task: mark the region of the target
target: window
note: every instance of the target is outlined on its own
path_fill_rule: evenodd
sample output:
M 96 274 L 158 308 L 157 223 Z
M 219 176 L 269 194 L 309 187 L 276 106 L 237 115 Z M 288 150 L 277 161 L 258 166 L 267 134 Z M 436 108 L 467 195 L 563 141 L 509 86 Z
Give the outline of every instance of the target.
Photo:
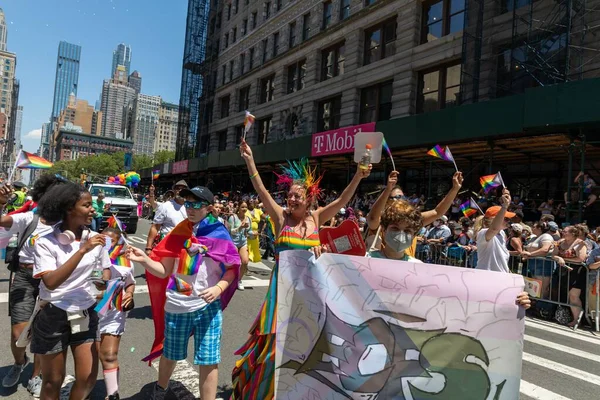
M 457 103 L 460 91 L 461 65 L 455 65 L 444 67 L 428 72 L 421 72 L 419 75 L 419 84 L 418 93 L 417 112 L 421 113 L 433 111 L 453 106 Z
M 220 100 L 220 118 L 225 118 L 229 116 L 229 114 L 230 96 L 229 95 L 222 97 Z
M 276 1 L 277 7 L 277 11 L 280 11 L 282 9 L 283 5 L 282 2 L 283 4 L 282 0 L 278 0 Z
M 267 38 L 262 41 L 262 62 L 263 64 L 266 63 L 268 54 L 268 38 Z
M 210 102 L 206 104 L 204 111 L 204 115 L 203 120 L 205 125 L 209 125 L 213 120 L 213 104 L 214 103 Z
M 309 39 L 310 35 L 310 13 L 308 13 L 303 16 L 303 28 L 302 37 L 303 41 L 305 41 Z
M 340 124 L 341 104 L 341 95 L 327 100 L 322 101 L 318 104 L 317 129 L 318 132 L 321 132 L 339 128 Z
M 200 139 L 200 149 L 199 149 L 201 154 L 205 154 L 208 153 L 209 135 L 205 134 L 207 135 L 202 135 Z
M 229 41 L 229 33 L 225 33 L 224 38 L 224 48 L 226 49 L 228 47 Z
M 231 81 L 233 80 L 234 70 L 234 62 L 232 59 L 229 64 L 229 81 Z
M 217 133 L 218 145 L 218 151 L 225 151 L 227 147 L 227 131 L 225 130 Z
M 345 42 L 341 42 L 327 49 L 322 51 L 321 68 L 321 81 L 329 79 L 344 73 L 345 57 Z
M 240 125 L 235 127 L 235 133 L 236 137 L 235 138 L 235 142 L 236 144 L 241 143 L 245 128 L 244 125 Z
M 365 32 L 365 42 L 364 65 L 367 65 L 393 55 L 395 54 L 396 26 L 396 18 L 393 18 L 377 26 L 371 28 Z
M 287 68 L 287 94 L 292 93 L 301 90 L 305 87 L 306 63 L 306 59 L 304 59 L 292 65 Z
M 241 31 L 242 36 L 246 35 L 248 26 L 248 20 L 246 19 L 244 19 L 242 23 L 242 33 Z
M 216 22 L 216 26 L 218 30 L 221 26 L 222 13 L 220 11 L 217 15 Z
M 323 4 L 323 14 L 322 29 L 324 30 L 331 24 L 332 16 L 332 2 L 330 1 L 325 1 Z
M 227 21 L 229 21 L 231 17 L 232 5 L 231 3 L 227 5 Z
M 214 35 L 216 23 L 215 18 L 216 17 L 212 17 L 210 21 L 209 33 Z
M 289 41 L 288 46 L 290 49 L 294 47 L 296 44 L 296 22 L 293 22 L 289 24 Z
M 274 100 L 274 83 L 275 75 L 271 75 L 262 79 L 261 78 L 260 93 L 260 104 L 264 103 Z
M 433 0 L 424 3 L 423 20 L 423 31 L 422 43 L 426 43 L 437 39 L 443 36 L 457 32 L 462 31 L 464 26 L 465 0 Z
M 376 0 L 364 0 L 365 7 L 370 5 L 374 4 Z
M 240 75 L 243 75 L 245 72 L 245 53 L 241 53 L 240 56 Z
M 225 63 L 222 67 L 222 85 L 225 85 L 226 79 L 226 65 Z
M 340 9 L 340 20 L 344 20 L 350 16 L 350 6 L 351 0 L 341 0 Z
M 239 9 L 239 0 L 235 0 L 234 14 L 235 13 L 237 13 Z
M 255 29 L 257 25 L 257 11 L 253 11 L 252 14 L 251 25 L 251 29 Z
M 393 81 L 389 81 L 362 89 L 361 94 L 360 117 L 360 124 L 387 120 L 391 118 L 393 83 Z
M 267 20 L 270 18 L 271 14 L 271 2 L 265 2 L 264 5 L 265 20 Z
M 257 121 L 258 131 L 258 138 L 257 143 L 258 145 L 265 144 L 268 142 L 268 138 L 272 126 L 271 121 L 272 121 L 272 117 L 268 117 L 264 118 Z
M 237 29 L 235 26 L 232 30 L 232 44 L 236 42 L 237 38 Z
M 241 88 L 239 92 L 238 107 L 238 111 L 244 111 L 249 109 L 250 90 L 250 86 L 246 86 L 246 87 Z
M 253 46 L 249 51 L 249 64 L 248 69 L 249 71 L 253 69 L 254 58 L 255 50 Z
M 273 34 L 273 49 L 272 53 L 273 57 L 276 57 L 278 55 L 279 41 L 279 32 L 277 32 Z

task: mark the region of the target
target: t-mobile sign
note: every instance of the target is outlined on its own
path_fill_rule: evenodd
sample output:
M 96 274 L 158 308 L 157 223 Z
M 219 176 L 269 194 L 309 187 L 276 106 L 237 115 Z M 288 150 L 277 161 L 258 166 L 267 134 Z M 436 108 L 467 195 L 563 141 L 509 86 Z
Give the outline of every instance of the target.
M 312 157 L 337 154 L 354 153 L 354 136 L 360 132 L 373 132 L 375 129 L 375 123 L 368 123 L 366 124 L 351 126 L 323 132 L 316 133 L 312 137 L 312 148 L 311 155 Z

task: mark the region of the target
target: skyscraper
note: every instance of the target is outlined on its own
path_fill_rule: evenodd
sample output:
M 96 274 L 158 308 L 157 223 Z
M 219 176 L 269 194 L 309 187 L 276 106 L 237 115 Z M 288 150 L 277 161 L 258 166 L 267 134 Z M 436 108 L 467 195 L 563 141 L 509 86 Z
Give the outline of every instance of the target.
M 125 73 L 128 77 L 130 73 L 131 61 L 131 47 L 122 43 L 117 46 L 117 47 L 113 52 L 113 58 L 111 72 L 110 76 L 112 77 L 114 75 L 118 65 L 123 65 L 125 68 Z
M 133 103 L 132 113 L 133 115 L 132 123 L 133 127 L 127 139 L 134 141 L 133 150 L 134 154 L 141 154 L 152 155 L 154 152 L 154 146 L 155 136 L 159 121 L 159 111 L 162 101 L 160 96 L 151 96 L 142 94 L 138 94 Z
M 136 97 L 136 93 L 134 89 L 128 86 L 127 79 L 125 72 L 125 66 L 118 65 L 112 79 L 103 81 L 101 105 L 102 117 L 102 136 L 114 138 L 123 138 L 125 127 L 123 123 L 123 115 L 125 107 Z
M 77 95 L 81 48 L 80 46 L 62 41 L 59 44 L 56 69 L 55 86 L 54 90 L 53 105 L 51 117 L 51 122 L 54 122 L 62 110 L 67 106 L 69 97 L 71 93 Z
M 2 51 L 6 51 L 7 37 L 7 29 L 6 25 L 4 12 L 2 8 L 0 8 L 0 50 Z
M 131 86 L 135 91 L 136 89 L 136 93 L 141 93 L 142 79 L 141 75 L 136 69 L 131 75 L 130 74 L 128 80 L 130 88 Z
M 178 124 L 179 106 L 176 104 L 162 102 L 159 111 L 159 124 L 155 133 L 154 150 L 155 153 L 163 150 L 172 151 L 176 151 L 176 143 Z
M 47 122 L 42 124 L 42 128 L 40 145 L 39 154 L 42 158 L 50 159 L 50 140 L 52 133 L 52 129 L 53 123 Z

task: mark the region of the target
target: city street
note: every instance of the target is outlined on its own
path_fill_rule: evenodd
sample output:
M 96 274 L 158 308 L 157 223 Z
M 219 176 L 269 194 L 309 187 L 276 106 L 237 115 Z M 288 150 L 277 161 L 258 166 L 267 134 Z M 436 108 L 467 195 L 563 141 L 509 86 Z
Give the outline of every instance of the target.
M 521 390 L 521 399 L 560 400 L 589 400 L 591 394 L 600 391 L 600 336 L 582 330 L 575 332 L 558 325 L 528 319 L 526 325 Z M 120 350 L 121 380 L 120 393 L 122 399 L 148 399 L 153 385 L 157 377 L 157 362 L 151 366 L 140 361 L 148 352 L 153 339 L 153 327 L 143 271 L 139 267 L 136 271 L 136 308 L 130 313 L 126 332 L 122 340 Z M 231 373 L 236 357 L 233 353 L 247 339 L 247 331 L 257 312 L 266 291 L 271 263 L 251 265 L 250 276 L 245 279 L 246 291 L 238 291 L 224 315 L 222 350 L 219 381 L 219 398 L 229 399 L 231 386 Z M 192 345 L 187 360 L 179 363 L 174 375 L 171 387 L 175 396 L 169 397 L 180 399 L 197 399 L 199 395 L 197 370 L 192 365 Z M 9 331 L 9 320 L 7 316 L 8 271 L 3 267 L 0 276 L 0 312 L 4 317 L 0 329 L 0 337 L 5 339 L 0 357 L 0 375 L 4 375 L 12 362 L 8 345 Z M 0 396 L 18 400 L 31 398 L 25 389 L 27 374 L 32 370 L 29 366 L 18 387 L 10 389 L 0 389 Z M 137 247 L 144 248 L 149 225 L 148 221 L 142 220 L 139 225 L 137 233 L 129 237 Z M 91 399 L 95 400 L 104 399 L 105 389 L 101 371 Z M 68 397 L 69 383 L 74 379 L 69 375 L 65 383 L 63 399 Z M 67 370 L 72 373 L 73 367 L 70 360 Z

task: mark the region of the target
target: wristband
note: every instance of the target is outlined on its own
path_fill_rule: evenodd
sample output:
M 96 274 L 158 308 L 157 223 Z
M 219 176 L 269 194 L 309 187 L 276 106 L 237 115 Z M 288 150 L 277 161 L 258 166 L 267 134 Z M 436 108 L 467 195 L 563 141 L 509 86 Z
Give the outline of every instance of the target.
M 249 179 L 254 179 L 255 177 L 259 175 L 259 173 L 257 172 L 249 177 L 251 178 Z
M 217 284 L 214 285 L 219 288 L 221 291 L 222 294 L 224 292 L 224 290 L 219 284 L 218 282 Z
M 148 250 L 152 251 L 154 249 L 150 248 L 146 247 L 148 248 L 145 248 L 145 251 L 149 251 Z

